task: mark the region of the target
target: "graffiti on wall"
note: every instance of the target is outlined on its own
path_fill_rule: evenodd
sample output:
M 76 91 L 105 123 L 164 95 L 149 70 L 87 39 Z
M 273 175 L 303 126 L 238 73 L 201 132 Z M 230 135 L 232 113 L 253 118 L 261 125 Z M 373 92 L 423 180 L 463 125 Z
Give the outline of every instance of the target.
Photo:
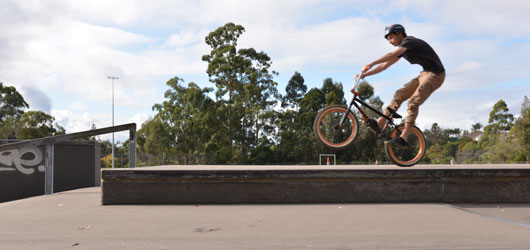
M 42 164 L 43 160 L 43 155 L 41 151 L 36 147 L 32 146 L 29 147 L 0 152 L 0 171 L 18 171 L 24 174 L 29 175 L 35 173 L 36 168 L 38 172 L 44 172 L 46 167 Z

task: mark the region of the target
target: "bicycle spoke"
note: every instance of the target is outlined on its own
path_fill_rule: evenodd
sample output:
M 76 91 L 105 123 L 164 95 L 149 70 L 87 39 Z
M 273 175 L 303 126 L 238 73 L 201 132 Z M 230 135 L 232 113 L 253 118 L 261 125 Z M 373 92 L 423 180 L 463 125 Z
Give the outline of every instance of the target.
M 317 117 L 315 121 L 315 133 L 318 139 L 327 146 L 331 148 L 338 149 L 348 146 L 354 139 L 357 132 L 356 121 L 354 116 L 348 112 L 348 115 L 345 120 L 344 123 L 340 124 L 341 119 L 347 112 L 344 107 L 331 107 L 323 110 Z
M 420 161 L 423 156 L 425 152 L 425 143 L 424 138 L 422 132 L 418 129 L 414 127 L 409 135 L 407 139 L 409 146 L 407 147 L 402 147 L 395 145 L 386 145 L 385 148 L 388 157 L 395 163 L 400 166 L 411 166 L 415 164 Z M 395 130 L 391 137 L 397 136 L 397 132 Z
M 352 129 L 351 121 L 348 119 L 342 124 L 343 125 L 339 124 L 343 114 L 343 112 L 339 112 L 333 111 L 324 117 L 320 125 L 320 129 L 323 136 L 326 140 L 333 144 L 339 144 L 347 139 L 351 133 Z

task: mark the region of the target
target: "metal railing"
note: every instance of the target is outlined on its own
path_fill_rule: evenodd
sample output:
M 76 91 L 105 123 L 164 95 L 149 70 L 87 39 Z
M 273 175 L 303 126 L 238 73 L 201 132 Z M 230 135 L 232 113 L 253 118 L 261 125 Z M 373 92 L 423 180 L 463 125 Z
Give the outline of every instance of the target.
M 46 145 L 45 152 L 45 194 L 53 194 L 53 188 L 54 154 L 54 143 L 80 138 L 128 130 L 130 131 L 129 141 L 129 167 L 133 169 L 136 165 L 136 123 L 129 123 L 131 124 L 126 124 L 98 129 L 96 129 L 80 132 L 54 136 L 31 140 L 17 142 L 0 145 L 0 152 L 20 148 L 32 146 L 39 146 Z

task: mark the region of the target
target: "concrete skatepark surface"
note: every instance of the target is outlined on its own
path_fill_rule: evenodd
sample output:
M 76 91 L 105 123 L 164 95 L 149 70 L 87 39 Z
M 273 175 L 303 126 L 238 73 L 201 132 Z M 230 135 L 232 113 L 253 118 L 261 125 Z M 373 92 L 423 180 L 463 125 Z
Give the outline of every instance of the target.
M 160 205 L 153 206 L 137 205 L 101 206 L 101 187 L 94 187 L 9 202 L 0 203 L 0 250 L 21 249 L 530 249 L 530 204 L 449 204 L 445 203 L 403 204 L 318 204 L 284 205 Z
M 188 205 L 166 206 L 100 206 L 100 188 L 96 187 L 37 197 L 0 204 L 0 250 L 39 249 L 332 249 L 528 249 L 530 245 L 530 204 L 362 204 L 254 205 L 198 206 Z

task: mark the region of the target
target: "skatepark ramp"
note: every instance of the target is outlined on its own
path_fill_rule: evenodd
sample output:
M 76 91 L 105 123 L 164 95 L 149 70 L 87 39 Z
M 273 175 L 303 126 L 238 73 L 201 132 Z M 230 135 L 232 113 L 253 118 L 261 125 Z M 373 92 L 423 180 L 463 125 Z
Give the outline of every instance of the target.
M 385 203 L 404 202 L 465 203 L 530 202 L 530 165 L 463 165 L 457 166 L 445 165 L 427 165 L 404 169 L 393 166 L 238 166 L 165 166 L 130 169 L 102 170 L 102 205 L 131 204 L 254 204 L 297 203 Z

